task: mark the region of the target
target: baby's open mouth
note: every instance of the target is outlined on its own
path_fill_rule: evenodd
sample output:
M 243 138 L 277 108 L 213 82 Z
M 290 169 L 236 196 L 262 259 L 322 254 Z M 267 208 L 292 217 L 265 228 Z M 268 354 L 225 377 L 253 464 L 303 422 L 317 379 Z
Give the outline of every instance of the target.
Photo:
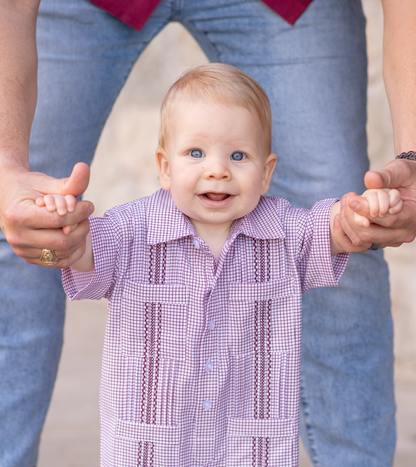
M 208 193 L 204 193 L 203 196 L 212 201 L 222 201 L 229 197 L 230 195 L 226 193 L 216 193 L 210 192 Z

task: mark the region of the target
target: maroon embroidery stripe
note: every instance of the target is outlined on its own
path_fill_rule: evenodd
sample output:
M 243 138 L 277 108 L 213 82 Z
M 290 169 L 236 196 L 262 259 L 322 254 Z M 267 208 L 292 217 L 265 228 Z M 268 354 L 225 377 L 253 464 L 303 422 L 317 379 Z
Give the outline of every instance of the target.
M 147 376 L 147 372 L 149 363 L 148 355 L 149 349 L 148 350 L 149 342 L 149 303 L 145 303 L 145 309 L 144 332 L 144 353 L 143 357 L 142 378 L 141 402 L 141 406 L 140 419 L 141 423 L 144 423 L 146 419 L 146 411 L 145 407 L 146 401 Z
M 272 302 L 270 298 L 269 300 L 254 303 L 254 381 L 254 418 L 259 419 L 266 419 L 271 417 L 271 375 L 272 371 L 271 366 L 271 318 L 271 308 Z M 254 281 L 263 283 L 271 280 L 271 270 L 270 245 L 268 241 L 253 240 L 254 244 Z M 252 448 L 252 461 L 254 467 L 268 467 L 269 458 L 269 438 L 253 437 Z
M 155 284 L 159 284 L 160 278 L 160 263 L 161 257 L 160 259 L 161 253 L 161 244 L 157 244 L 155 248 L 155 260 L 153 265 L 154 275 L 154 282 Z
M 257 467 L 257 439 L 258 438 L 254 437 L 252 439 L 252 467 Z
M 143 465 L 142 462 L 142 443 L 143 442 L 139 441 L 138 446 L 138 457 L 137 466 L 140 467 Z
M 148 336 L 148 341 L 146 346 L 149 353 L 150 354 L 146 354 L 145 359 L 148 360 L 148 364 L 147 381 L 144 381 L 144 391 L 143 396 L 147 401 L 146 408 L 146 412 L 145 423 L 150 424 L 152 417 L 152 412 L 157 409 L 152 403 L 152 394 L 154 374 L 157 370 L 158 362 L 153 358 L 147 355 L 153 355 L 155 336 L 156 331 L 155 330 L 155 316 L 156 304 L 151 303 L 150 308 L 150 313 L 147 313 L 146 320 L 149 320 L 149 324 L 150 332 Z
M 154 443 L 150 442 L 145 442 L 139 441 L 138 446 L 138 458 L 137 467 L 153 467 L 154 463 L 153 464 L 154 454 Z
M 150 443 L 149 441 L 148 445 L 148 449 L 149 453 L 148 458 L 148 463 L 146 467 L 153 467 L 154 465 L 154 461 L 153 463 L 154 457 L 154 443 Z
M 254 393 L 255 391 L 254 398 L 254 418 L 259 418 L 258 401 L 259 376 L 258 365 L 259 367 L 259 360 L 258 355 L 259 357 L 258 340 L 259 342 L 258 335 L 258 321 L 259 307 L 259 303 L 256 301 L 254 304 L 254 311 L 255 315 L 254 326 Z
M 269 464 L 269 448 L 270 438 L 266 437 L 268 438 L 264 438 L 265 443 L 264 462 L 264 467 L 267 467 Z
M 257 465 L 260 467 L 262 466 L 262 457 L 263 451 L 262 453 L 263 441 L 262 443 L 263 439 L 261 438 L 259 439 L 258 448 L 258 458 Z
M 149 279 L 151 279 L 150 283 L 159 284 L 164 284 L 165 282 L 166 267 L 167 249 L 167 243 L 162 243 L 151 247 L 150 260 L 150 267 L 153 272 Z
M 158 391 L 159 383 L 159 370 L 161 350 L 162 318 L 162 303 L 145 303 L 144 338 L 144 347 L 142 377 L 140 422 L 150 424 L 157 424 Z M 166 244 L 160 244 L 150 247 L 149 258 L 149 284 L 163 284 L 165 280 L 167 249 Z M 139 467 L 152 467 L 154 460 L 154 444 L 150 442 L 139 442 L 138 463 Z
M 165 278 L 167 259 L 167 244 L 165 243 L 162 244 L 163 252 L 163 259 L 161 265 L 161 276 L 160 283 L 163 284 L 165 283 Z
M 266 437 L 267 438 L 252 437 L 252 467 L 268 467 L 269 465 L 270 442 L 270 438 Z
M 267 335 L 266 344 L 267 368 L 267 373 L 265 376 L 267 381 L 266 388 L 266 402 L 267 400 L 265 418 L 271 418 L 271 403 L 272 371 L 271 338 L 272 329 L 271 327 L 272 325 L 272 301 L 270 298 L 267 303 L 267 328 L 266 337 Z
M 152 404 L 154 408 L 152 420 L 152 424 L 156 424 L 156 418 L 157 410 L 156 412 L 157 402 L 157 397 L 159 382 L 159 367 L 160 357 L 161 337 L 162 315 L 162 306 L 159 302 L 155 310 L 156 316 L 156 340 L 153 360 L 157 366 L 156 365 L 154 378 L 155 378 L 153 389 L 153 399 Z
M 153 245 L 150 247 L 149 262 L 149 284 L 153 284 L 154 282 L 153 278 L 154 272 L 153 273 L 154 263 L 154 251 L 155 247 Z

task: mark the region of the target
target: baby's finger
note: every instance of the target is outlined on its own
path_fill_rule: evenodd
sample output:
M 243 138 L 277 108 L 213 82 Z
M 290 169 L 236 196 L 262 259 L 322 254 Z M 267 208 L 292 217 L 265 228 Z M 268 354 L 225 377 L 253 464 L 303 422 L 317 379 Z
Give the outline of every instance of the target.
M 58 214 L 61 216 L 63 216 L 67 214 L 67 205 L 66 200 L 63 196 L 59 195 L 55 195 L 54 197 L 55 199 L 55 203 L 57 210 Z
M 375 192 L 371 190 L 367 190 L 362 196 L 366 198 L 369 205 L 370 217 L 377 217 L 379 212 L 379 205 L 378 198 L 376 192 Z
M 378 190 L 377 192 L 378 204 L 378 217 L 384 217 L 387 213 L 390 206 L 390 199 L 388 191 L 384 190 Z
M 45 207 L 44 197 L 40 197 L 36 199 L 35 204 L 39 207 Z
M 402 210 L 403 206 L 403 202 L 400 198 L 399 201 L 394 206 L 389 209 L 388 213 L 391 214 L 396 214 L 400 212 Z
M 44 199 L 45 206 L 46 208 L 49 212 L 53 212 L 56 210 L 55 197 L 52 195 L 45 195 L 43 199 Z
M 77 228 L 78 224 L 77 222 L 76 224 L 68 225 L 63 227 L 63 233 L 67 235 L 69 234 Z
M 389 191 L 389 197 L 390 207 L 396 206 L 401 200 L 400 192 L 396 189 L 393 189 Z
M 70 213 L 74 212 L 76 203 L 76 199 L 74 196 L 70 195 L 66 195 L 65 198 L 67 210 Z

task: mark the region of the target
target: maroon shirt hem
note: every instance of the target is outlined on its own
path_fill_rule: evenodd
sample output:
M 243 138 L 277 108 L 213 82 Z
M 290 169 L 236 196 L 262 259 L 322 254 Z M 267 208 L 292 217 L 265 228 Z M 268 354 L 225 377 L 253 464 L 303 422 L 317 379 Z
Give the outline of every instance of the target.
M 135 29 L 140 31 L 160 2 L 160 0 L 147 1 L 143 0 L 89 0 L 94 4 L 116 17 Z M 260 0 L 264 3 L 290 24 L 293 25 L 306 9 L 313 0 Z
M 268 6 L 289 23 L 293 25 L 306 9 L 313 0 L 260 0 Z
M 89 0 L 94 4 L 111 14 L 130 26 L 139 31 L 144 25 L 158 5 L 160 1 L 126 0 Z

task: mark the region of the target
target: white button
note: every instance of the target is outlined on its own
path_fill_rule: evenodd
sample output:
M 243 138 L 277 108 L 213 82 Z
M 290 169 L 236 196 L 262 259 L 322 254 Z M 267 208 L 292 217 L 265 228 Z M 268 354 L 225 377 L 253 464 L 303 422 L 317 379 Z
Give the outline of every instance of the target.
M 209 358 L 205 365 L 205 368 L 206 372 L 209 372 L 213 370 L 213 364 Z
M 194 246 L 196 249 L 200 249 L 200 244 L 197 239 L 194 239 L 193 242 Z
M 208 399 L 206 399 L 203 403 L 203 408 L 204 410 L 208 410 L 211 409 L 212 405 L 211 401 Z
M 215 319 L 211 319 L 210 323 L 209 324 L 209 330 L 213 331 L 215 328 Z

